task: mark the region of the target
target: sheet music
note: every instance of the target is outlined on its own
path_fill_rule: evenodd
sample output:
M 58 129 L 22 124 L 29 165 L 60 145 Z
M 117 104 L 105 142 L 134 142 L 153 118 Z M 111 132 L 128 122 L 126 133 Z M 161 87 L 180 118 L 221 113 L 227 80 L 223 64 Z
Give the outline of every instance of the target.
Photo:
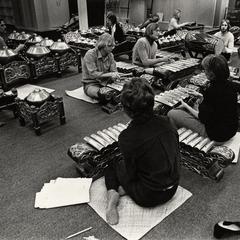
M 57 178 L 56 180 L 52 180 L 48 183 L 44 184 L 40 192 L 36 193 L 35 204 L 34 208 L 51 208 L 72 205 L 90 202 L 89 195 L 89 190 L 92 182 L 92 178 Z

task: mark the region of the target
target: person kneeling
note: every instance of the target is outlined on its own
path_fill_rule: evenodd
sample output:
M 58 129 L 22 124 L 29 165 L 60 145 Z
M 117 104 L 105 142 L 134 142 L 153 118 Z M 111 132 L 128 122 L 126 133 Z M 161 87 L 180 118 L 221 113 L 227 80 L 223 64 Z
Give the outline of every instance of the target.
M 116 63 L 113 56 L 112 51 L 115 46 L 114 40 L 110 34 L 104 32 L 99 38 L 95 48 L 88 50 L 83 59 L 82 72 L 82 80 L 85 94 L 95 99 L 98 99 L 98 93 L 100 88 L 107 85 L 115 80 L 120 78 L 120 77 L 117 71 Z
M 125 193 L 137 204 L 143 207 L 153 207 L 168 201 L 173 197 L 177 189 L 179 181 L 179 159 L 180 159 L 178 135 L 166 116 L 155 116 L 153 112 L 154 100 L 154 94 L 153 90 L 147 81 L 142 78 L 134 78 L 129 82 L 124 85 L 121 96 L 121 103 L 126 114 L 132 119 L 128 127 L 122 131 L 119 137 L 119 146 L 120 150 L 123 155 L 123 160 L 111 163 L 106 170 L 105 175 L 105 182 L 107 190 L 108 200 L 106 212 L 106 218 L 108 223 L 113 225 L 118 223 L 119 219 L 117 208 L 120 196 Z

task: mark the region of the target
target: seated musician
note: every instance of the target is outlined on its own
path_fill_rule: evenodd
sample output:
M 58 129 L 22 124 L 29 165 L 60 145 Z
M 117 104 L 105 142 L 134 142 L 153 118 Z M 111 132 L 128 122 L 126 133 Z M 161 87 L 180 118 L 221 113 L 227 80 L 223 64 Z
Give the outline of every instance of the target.
M 171 60 L 167 57 L 160 58 L 156 58 L 157 49 L 158 47 L 156 42 L 155 42 L 158 38 L 158 24 L 156 23 L 151 23 L 146 27 L 145 36 L 139 39 L 138 40 L 134 46 L 133 50 L 132 59 L 133 64 L 134 64 L 148 68 L 154 67 L 156 65 L 163 62 L 168 62 Z
M 159 15 L 157 14 L 152 14 L 154 15 L 150 14 L 149 18 L 144 22 L 140 25 L 139 26 L 140 29 L 146 28 L 150 23 L 157 23 L 159 20 Z
M 192 94 L 199 96 L 200 102 L 197 108 L 193 108 L 183 101 L 180 107 L 169 111 L 168 115 L 173 124 L 178 128 L 185 127 L 190 129 L 198 133 L 202 136 L 207 137 L 217 142 L 223 142 L 228 140 L 234 136 L 237 131 L 238 127 L 237 93 L 233 88 L 230 81 L 228 81 L 229 75 L 229 68 L 226 59 L 221 55 L 209 55 L 203 59 L 202 64 L 207 77 L 210 81 L 210 85 L 204 93 L 202 94 L 193 91 Z
M 120 77 L 117 71 L 116 63 L 113 56 L 112 51 L 115 45 L 114 41 L 111 35 L 107 33 L 103 33 L 99 38 L 95 48 L 88 50 L 83 59 L 82 70 L 82 80 L 85 94 L 93 98 L 98 99 L 98 93 L 100 88 L 115 80 L 120 78 Z
M 221 30 L 216 33 L 213 35 L 223 40 L 224 46 L 224 48 L 222 52 L 222 55 L 229 61 L 230 58 L 233 51 L 234 43 L 234 38 L 233 34 L 229 31 L 230 27 L 230 21 L 227 19 L 223 19 L 221 22 L 220 29 Z
M 194 23 L 192 22 L 188 22 L 180 23 L 181 14 L 181 10 L 179 9 L 175 9 L 174 14 L 173 12 L 173 16 L 170 20 L 169 24 L 168 31 L 175 30 L 179 29 L 185 26 Z
M 120 43 L 126 40 L 126 38 L 124 32 L 122 28 L 117 20 L 117 17 L 111 12 L 109 12 L 107 16 L 107 25 L 109 29 L 109 32 L 112 36 L 113 37 L 116 44 Z
M 0 50 L 5 49 L 3 48 L 7 46 L 7 45 L 5 41 L 6 41 L 7 37 L 6 25 L 3 19 L 0 19 Z M 14 49 L 15 52 L 18 52 L 24 48 L 24 45 L 23 44 L 19 44 L 17 48 Z
M 180 156 L 178 142 L 178 134 L 170 123 L 168 118 L 164 116 L 159 117 L 153 114 L 154 98 L 154 94 L 153 90 L 147 81 L 142 78 L 134 78 L 124 85 L 121 96 L 121 101 L 124 111 L 132 120 L 127 128 L 120 133 L 118 143 L 124 159 L 117 162 L 112 162 L 105 171 L 105 182 L 107 190 L 108 200 L 106 212 L 106 218 L 109 224 L 113 225 L 118 223 L 119 219 L 117 208 L 120 196 L 127 193 L 133 200 L 137 204 L 144 207 L 153 207 L 166 202 L 171 199 L 177 190 L 179 179 L 179 160 Z

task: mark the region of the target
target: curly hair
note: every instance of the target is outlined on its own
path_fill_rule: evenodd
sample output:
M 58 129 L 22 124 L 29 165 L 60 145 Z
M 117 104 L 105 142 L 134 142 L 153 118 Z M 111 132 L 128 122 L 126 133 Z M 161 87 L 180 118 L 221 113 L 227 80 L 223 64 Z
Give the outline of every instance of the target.
M 230 75 L 230 73 L 227 61 L 225 57 L 221 55 L 215 55 L 211 54 L 207 56 L 202 60 L 202 66 L 211 76 L 209 80 L 212 81 L 224 81 L 228 79 Z
M 124 85 L 121 95 L 121 102 L 125 112 L 127 113 L 127 115 L 133 119 L 139 119 L 143 121 L 149 118 L 150 115 L 151 117 L 153 113 L 154 99 L 154 92 L 152 88 L 146 79 L 138 77 L 134 78 L 132 78 L 132 80 Z

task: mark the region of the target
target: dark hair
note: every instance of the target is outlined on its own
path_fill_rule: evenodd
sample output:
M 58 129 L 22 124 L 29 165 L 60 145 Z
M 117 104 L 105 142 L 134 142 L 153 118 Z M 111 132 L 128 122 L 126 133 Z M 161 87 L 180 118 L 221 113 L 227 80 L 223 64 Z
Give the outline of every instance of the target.
M 154 92 L 152 88 L 145 78 L 135 77 L 129 82 L 124 85 L 123 88 L 121 95 L 121 102 L 125 111 L 129 117 L 136 120 L 137 119 L 141 121 L 146 121 L 149 117 L 153 115 L 154 97 Z
M 227 28 L 228 32 L 231 27 L 230 22 L 228 19 L 227 19 L 222 19 L 221 21 L 220 28 L 221 31 L 221 27 L 224 22 L 228 23 L 227 24 Z
M 110 12 L 107 16 L 107 18 L 111 21 L 113 25 L 117 23 L 117 18 L 114 14 Z
M 225 57 L 221 55 L 209 55 L 203 59 L 202 64 L 203 68 L 207 71 L 213 74 L 212 78 L 209 80 L 216 81 L 224 81 L 228 79 L 230 75 L 230 73 L 227 61 Z

